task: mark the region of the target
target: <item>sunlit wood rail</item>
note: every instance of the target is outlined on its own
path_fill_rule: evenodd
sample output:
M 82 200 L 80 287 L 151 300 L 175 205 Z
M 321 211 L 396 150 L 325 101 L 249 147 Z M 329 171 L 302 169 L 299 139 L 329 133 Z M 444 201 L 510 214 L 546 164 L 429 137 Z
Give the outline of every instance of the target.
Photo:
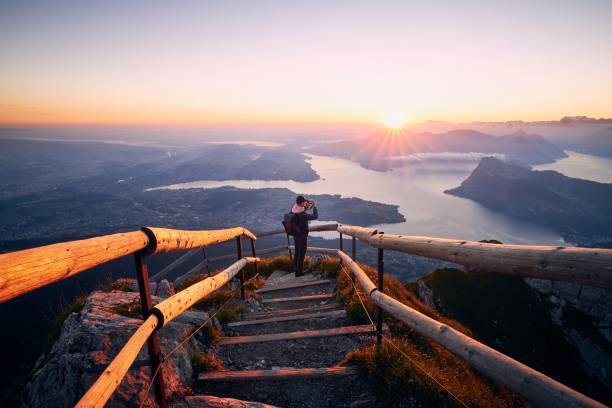
M 591 286 L 612 289 L 612 249 L 588 248 L 557 246 L 539 246 L 495 244 L 461 240 L 416 236 L 380 234 L 375 229 L 350 226 L 338 226 L 339 232 L 356 238 L 376 248 L 398 251 L 456 263 L 470 268 L 512 275 L 562 281 Z
M 257 239 L 250 231 L 241 227 L 219 230 L 199 231 L 177 230 L 150 227 L 146 227 L 139 231 L 108 235 L 99 237 L 49 245 L 0 255 L 0 303 L 11 299 L 33 290 L 72 276 L 96 266 L 142 250 L 151 253 L 178 251 L 224 242 L 240 236 L 246 236 L 252 239 Z
M 482 374 L 505 386 L 518 395 L 536 406 L 557 407 L 561 408 L 574 407 L 605 407 L 604 405 L 505 355 L 448 326 L 433 319 L 419 312 L 383 293 L 377 288 L 358 264 L 342 251 L 338 251 L 338 255 L 346 265 L 353 273 L 363 290 L 377 306 L 419 333 L 434 340 L 447 349 L 460 357 Z

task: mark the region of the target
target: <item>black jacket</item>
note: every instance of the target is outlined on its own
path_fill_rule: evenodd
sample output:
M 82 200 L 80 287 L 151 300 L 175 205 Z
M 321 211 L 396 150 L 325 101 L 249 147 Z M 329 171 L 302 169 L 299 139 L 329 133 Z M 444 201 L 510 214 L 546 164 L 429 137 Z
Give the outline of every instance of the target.
M 318 217 L 318 212 L 317 207 L 314 207 L 312 215 L 306 212 L 306 211 L 296 214 L 297 220 L 297 225 L 299 228 L 299 233 L 294 235 L 301 236 L 308 236 L 309 230 L 308 221 L 312 220 L 316 220 Z

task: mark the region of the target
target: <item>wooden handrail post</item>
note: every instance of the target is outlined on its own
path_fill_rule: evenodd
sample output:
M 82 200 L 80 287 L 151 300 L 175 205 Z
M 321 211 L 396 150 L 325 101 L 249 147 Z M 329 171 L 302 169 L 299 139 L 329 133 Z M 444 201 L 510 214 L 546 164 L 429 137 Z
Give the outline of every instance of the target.
M 161 353 L 156 332 L 152 333 L 147 342 L 148 352 L 150 360 L 151 370 L 151 377 L 157 373 L 154 380 L 154 389 L 157 402 L 161 408 L 168 408 L 168 403 L 165 388 L 164 376 L 161 367 Z M 152 304 L 147 265 L 145 255 L 141 250 L 134 255 L 137 275 L 137 280 L 139 289 L 142 315 L 145 321 L 150 316 L 153 306 Z
M 256 255 L 255 240 L 251 238 L 250 239 L 251 253 L 253 258 L 254 258 L 258 257 Z M 255 273 L 254 276 L 258 275 L 258 264 L 256 261 L 254 264 L 254 269 Z
M 354 235 L 352 238 L 352 257 L 353 261 L 357 262 L 356 253 L 356 238 Z
M 290 263 L 290 271 L 291 271 L 295 272 L 293 266 L 293 260 L 291 248 L 290 239 L 288 233 L 287 236 L 287 246 L 289 255 Z
M 381 247 L 378 250 L 377 274 L 378 279 L 378 283 L 377 290 L 384 294 L 384 251 Z M 378 355 L 380 355 L 381 345 L 382 347 L 383 323 L 383 310 L 377 305 L 377 320 L 376 327 L 377 339 L 376 343 L 377 351 Z
M 242 299 L 245 299 L 245 290 L 244 286 L 245 280 L 245 276 L 244 268 L 242 268 L 239 273 L 240 294 Z M 242 251 L 242 236 L 238 236 L 236 239 L 237 249 L 237 256 L 238 260 L 242 259 L 243 256 Z

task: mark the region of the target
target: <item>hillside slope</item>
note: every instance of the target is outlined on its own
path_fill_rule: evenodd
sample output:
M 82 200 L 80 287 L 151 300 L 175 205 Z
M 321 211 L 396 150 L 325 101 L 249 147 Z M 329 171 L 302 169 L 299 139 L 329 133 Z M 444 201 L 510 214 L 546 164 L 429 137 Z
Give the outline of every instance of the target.
M 555 171 L 534 171 L 527 167 L 502 161 L 492 157 L 482 159 L 470 176 L 458 187 L 444 191 L 445 193 L 471 199 L 491 209 L 505 214 L 548 226 L 560 232 L 567 241 L 595 245 L 612 241 L 612 185 L 586 180 L 568 177 Z
M 522 362 L 583 393 L 608 404 L 612 403 L 612 388 L 606 379 L 612 367 L 612 348 L 609 340 L 598 332 L 599 323 L 607 325 L 605 313 L 597 318 L 580 311 L 570 299 L 554 297 L 550 292 L 533 288 L 536 284 L 517 277 L 495 274 L 469 274 L 457 269 L 437 269 L 411 288 L 449 318 L 455 319 L 469 328 L 479 340 Z M 609 307 L 605 296 L 598 301 L 600 307 Z

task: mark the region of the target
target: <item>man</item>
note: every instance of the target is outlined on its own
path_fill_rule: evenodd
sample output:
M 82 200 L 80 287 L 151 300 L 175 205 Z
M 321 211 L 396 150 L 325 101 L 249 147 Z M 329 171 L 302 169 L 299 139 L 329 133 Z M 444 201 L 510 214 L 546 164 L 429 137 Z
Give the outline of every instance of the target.
M 304 260 L 307 248 L 307 240 L 309 231 L 308 222 L 311 220 L 316 220 L 318 217 L 318 212 L 315 200 L 308 200 L 303 196 L 301 195 L 296 198 L 296 203 L 294 204 L 291 212 L 295 214 L 294 221 L 296 227 L 296 231 L 294 235 L 295 252 L 294 257 L 294 268 L 295 276 L 303 276 L 303 270 Z M 313 210 L 312 214 L 305 212 L 309 209 Z

